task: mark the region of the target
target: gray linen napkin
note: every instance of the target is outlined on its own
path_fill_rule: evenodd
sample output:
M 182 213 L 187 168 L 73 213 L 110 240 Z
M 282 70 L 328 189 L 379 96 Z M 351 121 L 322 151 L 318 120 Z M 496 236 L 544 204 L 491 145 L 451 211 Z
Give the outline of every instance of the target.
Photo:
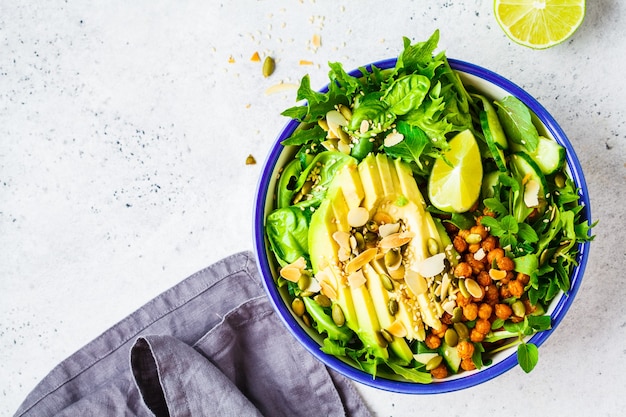
M 306 351 L 288 332 L 275 314 L 265 294 L 252 254 L 245 252 L 228 257 L 193 275 L 157 297 L 117 324 L 54 368 L 31 392 L 14 416 L 267 416 L 370 416 L 369 412 L 349 380 L 326 367 Z

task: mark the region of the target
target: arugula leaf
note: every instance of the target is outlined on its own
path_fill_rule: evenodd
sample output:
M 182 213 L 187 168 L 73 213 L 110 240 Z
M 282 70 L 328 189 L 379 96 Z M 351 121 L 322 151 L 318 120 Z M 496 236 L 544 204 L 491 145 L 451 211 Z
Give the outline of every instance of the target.
M 539 139 L 537 130 L 532 121 L 530 112 L 526 105 L 514 96 L 506 96 L 501 100 L 494 103 L 498 108 L 497 113 L 508 139 L 525 147 L 530 152 L 534 152 L 538 145 Z
M 386 362 L 387 366 L 394 372 L 399 375 L 409 380 L 414 382 L 427 384 L 432 382 L 432 375 L 427 372 L 422 372 L 412 369 L 401 366 L 392 362 Z
M 418 43 L 412 45 L 410 39 L 403 37 L 404 46 L 404 50 L 399 56 L 396 64 L 396 68 L 404 70 L 407 73 L 419 72 L 420 69 L 428 65 L 433 60 L 433 53 L 439 42 L 439 31 L 437 28 L 427 41 Z
M 282 141 L 281 144 L 284 146 L 298 146 L 306 144 L 310 142 L 318 142 L 325 137 L 325 131 L 317 124 L 307 129 L 298 129 L 288 138 Z

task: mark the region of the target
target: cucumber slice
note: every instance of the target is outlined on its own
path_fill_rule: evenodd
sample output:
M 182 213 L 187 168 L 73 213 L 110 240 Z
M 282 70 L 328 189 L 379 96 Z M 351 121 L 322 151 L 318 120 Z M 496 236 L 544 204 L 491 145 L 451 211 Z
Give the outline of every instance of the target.
M 560 145 L 555 141 L 543 136 L 539 136 L 538 146 L 534 152 L 528 152 L 521 144 L 512 144 L 512 149 L 516 152 L 525 152 L 530 156 L 540 169 L 544 175 L 550 175 L 556 172 L 563 166 L 565 159 L 565 148 Z
M 443 340 L 440 348 L 440 352 L 446 363 L 450 369 L 454 373 L 458 373 L 459 368 L 461 363 L 461 359 L 459 355 L 456 347 L 452 347 L 445 343 Z
M 518 222 L 522 222 L 534 209 L 538 209 L 539 213 L 543 213 L 547 205 L 545 194 L 547 187 L 546 179 L 540 169 L 528 154 L 520 152 L 511 155 L 510 160 L 512 173 L 523 185 L 521 193 L 515 204 L 515 216 Z
M 506 161 L 504 153 L 499 141 L 497 134 L 495 133 L 497 130 L 489 119 L 487 112 L 481 111 L 479 116 L 481 125 L 488 148 L 494 160 L 499 171 L 503 172 L 507 172 Z M 502 128 L 497 121 L 500 131 Z M 506 143 L 506 138 L 504 140 Z
M 482 96 L 479 96 L 483 104 L 484 111 L 486 114 L 486 119 L 489 129 L 489 131 L 495 143 L 499 148 L 504 150 L 508 149 L 509 145 L 508 141 L 495 109 L 491 104 L 488 99 Z
M 483 178 L 482 187 L 482 193 L 483 199 L 490 198 L 494 196 L 494 191 L 493 187 L 499 183 L 499 179 L 500 171 L 493 171 L 486 173 Z

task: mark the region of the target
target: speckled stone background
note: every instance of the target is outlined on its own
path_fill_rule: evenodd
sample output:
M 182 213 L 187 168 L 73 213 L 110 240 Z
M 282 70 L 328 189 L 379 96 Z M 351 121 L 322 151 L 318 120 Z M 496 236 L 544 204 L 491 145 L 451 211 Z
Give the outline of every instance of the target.
M 599 220 L 585 278 L 568 316 L 541 349 L 539 366 L 529 375 L 516 368 L 497 379 L 462 392 L 427 397 L 400 395 L 357 386 L 377 416 L 431 415 L 462 416 L 620 415 L 626 407 L 626 286 L 624 282 L 625 255 L 626 91 L 626 2 L 615 0 L 588 1 L 586 20 L 577 33 L 565 43 L 545 51 L 534 51 L 508 41 L 493 18 L 491 0 L 459 1 L 245 1 L 149 0 L 96 2 L 68 0 L 0 2 L 0 415 L 11 415 L 29 391 L 53 366 L 153 297 L 198 270 L 231 253 L 252 248 L 252 202 L 261 165 L 285 119 L 278 114 L 295 102 L 292 88 L 269 94 L 277 83 L 293 84 L 308 72 L 316 88 L 326 83 L 327 61 L 342 61 L 348 69 L 372 61 L 395 56 L 402 50 L 402 36 L 423 41 L 438 27 L 441 31 L 440 47 L 451 57 L 469 61 L 498 72 L 529 91 L 554 115 L 570 138 L 586 174 L 594 220 Z M 264 79 L 260 64 L 249 59 L 256 52 L 277 58 L 276 73 Z M 245 165 L 248 154 L 257 159 L 257 165 Z M 316 48 L 311 40 L 319 34 L 322 45 Z

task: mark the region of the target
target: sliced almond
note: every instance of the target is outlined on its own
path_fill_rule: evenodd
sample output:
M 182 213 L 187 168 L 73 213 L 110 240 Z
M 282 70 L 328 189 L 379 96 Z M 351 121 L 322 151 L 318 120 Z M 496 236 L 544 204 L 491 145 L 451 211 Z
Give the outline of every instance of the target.
M 391 249 L 400 247 L 410 242 L 415 235 L 414 233 L 410 232 L 400 232 L 398 233 L 394 233 L 390 235 L 385 237 L 379 242 L 379 246 L 383 249 Z
M 342 247 L 340 247 L 338 251 L 338 260 L 342 262 L 345 262 L 349 260 L 352 253 L 350 247 L 346 248 Z
M 377 248 L 371 248 L 364 251 L 347 263 L 346 268 L 346 273 L 351 274 L 362 268 L 363 266 L 373 260 L 376 256 L 377 252 Z
M 406 337 L 407 333 L 407 331 L 404 325 L 401 321 L 397 320 L 395 320 L 390 326 L 385 329 L 392 335 L 401 338 Z
M 500 270 L 492 268 L 489 271 L 489 276 L 494 280 L 500 280 L 505 278 L 507 273 L 503 270 Z
M 320 292 L 332 300 L 336 300 L 338 298 L 336 290 L 327 282 L 325 281 L 320 281 L 319 283 L 321 288 Z
M 348 285 L 352 288 L 358 288 L 362 286 L 366 283 L 366 279 L 361 269 L 360 269 L 355 272 L 351 273 L 348 277 Z
M 424 277 L 433 277 L 441 273 L 445 268 L 445 258 L 446 258 L 444 253 L 439 253 L 422 260 L 419 264 L 419 273 Z
M 333 233 L 332 237 L 334 241 L 338 244 L 340 248 L 348 249 L 350 248 L 350 244 L 349 240 L 351 235 L 347 232 L 341 231 L 337 231 Z
M 360 124 L 359 128 L 359 132 L 362 134 L 365 134 L 369 129 L 369 123 L 367 120 L 363 120 Z
M 404 135 L 398 132 L 393 132 L 391 133 L 385 137 L 384 142 L 384 146 L 387 147 L 392 147 L 404 140 Z
M 424 277 L 417 272 L 411 269 L 408 269 L 405 274 L 405 281 L 407 285 L 411 291 L 415 296 L 428 292 L 428 285 Z
M 361 227 L 365 225 L 369 219 L 369 213 L 367 209 L 363 207 L 355 207 L 350 209 L 347 215 L 348 224 L 352 227 L 356 228 Z
M 379 226 L 378 231 L 381 237 L 383 238 L 392 234 L 395 233 L 399 232 L 400 227 L 400 223 L 387 223 Z
M 289 281 L 294 283 L 298 282 L 302 275 L 302 271 L 298 268 L 293 266 L 285 266 L 287 267 L 283 267 L 280 271 L 280 275 L 285 279 Z
M 524 202 L 527 207 L 537 207 L 539 204 L 538 196 L 540 187 L 539 188 L 539 184 L 536 180 L 532 179 L 525 183 L 524 188 Z
M 478 248 L 480 249 L 473 254 L 475 260 L 481 261 L 485 258 L 486 254 L 483 248 Z

